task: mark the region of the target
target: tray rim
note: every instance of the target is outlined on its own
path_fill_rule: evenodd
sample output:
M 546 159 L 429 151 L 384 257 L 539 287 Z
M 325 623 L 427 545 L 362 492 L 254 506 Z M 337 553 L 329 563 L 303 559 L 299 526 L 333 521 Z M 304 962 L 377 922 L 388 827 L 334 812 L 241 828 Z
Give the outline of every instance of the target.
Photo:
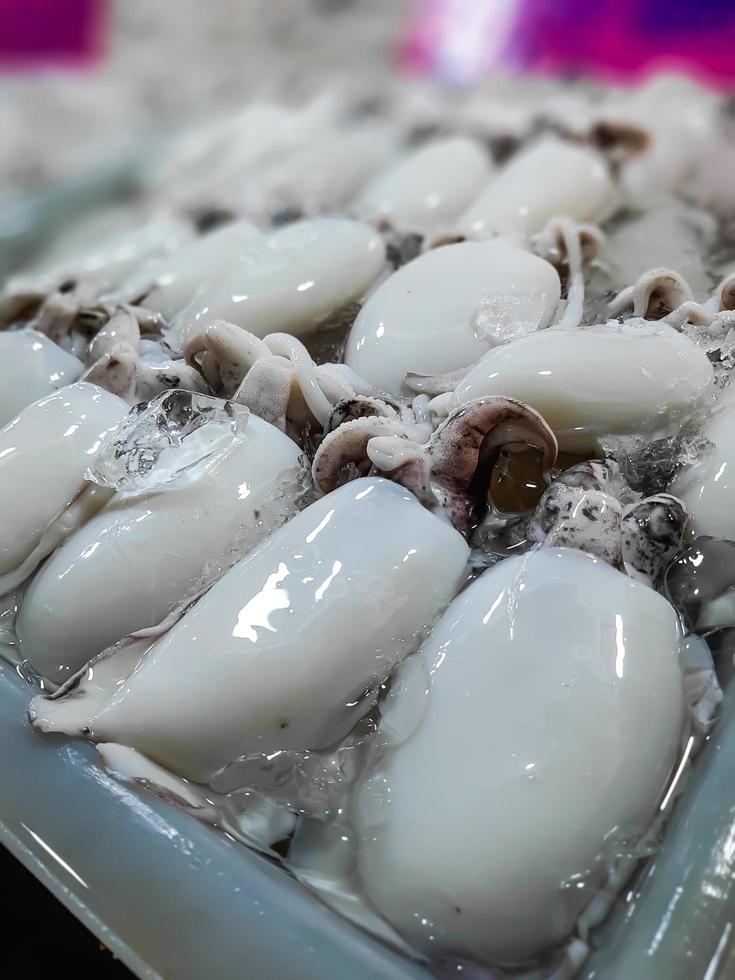
M 141 980 L 174 977 L 178 980 L 197 980 L 213 974 L 222 980 L 241 976 L 243 962 L 251 965 L 250 975 L 291 980 L 317 975 L 323 980 L 429 980 L 430 975 L 423 966 L 380 943 L 337 914 L 282 868 L 184 811 L 107 773 L 93 746 L 62 736 L 42 736 L 25 719 L 30 692 L 28 685 L 7 662 L 1 662 L 0 673 L 0 842 L 73 914 Z M 205 964 L 203 947 L 209 947 Z

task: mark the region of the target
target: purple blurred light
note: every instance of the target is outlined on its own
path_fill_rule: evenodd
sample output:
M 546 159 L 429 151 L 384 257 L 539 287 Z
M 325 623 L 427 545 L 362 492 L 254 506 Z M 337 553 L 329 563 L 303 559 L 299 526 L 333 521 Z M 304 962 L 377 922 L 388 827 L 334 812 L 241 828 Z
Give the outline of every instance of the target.
M 0 0 L 0 69 L 9 69 L 50 66 L 60 64 L 87 64 L 102 53 L 108 10 L 107 0 Z
M 632 80 L 661 67 L 675 67 L 724 86 L 735 81 L 735 2 L 731 0 L 416 0 L 412 21 L 401 51 L 401 63 L 409 69 L 429 72 L 450 81 L 477 82 L 493 68 L 508 67 L 559 74 L 586 74 L 621 81 Z

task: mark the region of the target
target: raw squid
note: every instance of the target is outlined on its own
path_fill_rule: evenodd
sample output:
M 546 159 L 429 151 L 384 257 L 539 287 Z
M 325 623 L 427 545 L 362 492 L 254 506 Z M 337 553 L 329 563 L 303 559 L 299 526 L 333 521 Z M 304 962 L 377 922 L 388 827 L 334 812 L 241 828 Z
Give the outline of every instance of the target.
M 506 561 L 482 574 L 447 610 L 420 651 L 400 668 L 380 728 L 390 745 L 357 790 L 354 814 L 359 877 L 370 902 L 413 947 L 431 956 L 456 955 L 483 962 L 517 967 L 566 938 L 579 914 L 605 882 L 619 855 L 628 854 L 649 828 L 678 752 L 684 721 L 682 675 L 678 659 L 681 636 L 677 614 L 664 598 L 595 559 L 576 551 L 552 548 Z
M 226 573 L 178 623 L 146 652 L 139 665 L 92 717 L 85 717 L 84 687 L 57 701 L 36 699 L 31 711 L 38 725 L 48 730 L 89 731 L 95 741 L 128 744 L 181 776 L 206 783 L 214 772 L 240 756 L 325 747 L 343 737 L 374 702 L 370 695 L 397 662 L 417 647 L 420 634 L 457 591 L 462 581 L 469 549 L 459 533 L 424 509 L 410 493 L 383 479 L 361 479 L 335 491 L 308 507 Z
M 275 330 L 284 330 L 297 335 L 311 333 L 346 304 L 360 299 L 379 274 L 385 264 L 385 248 L 379 236 L 369 226 L 345 220 L 322 218 L 292 224 L 252 242 L 250 247 L 242 249 L 203 285 L 190 304 L 175 319 L 168 337 L 181 350 L 193 334 L 214 319 L 221 318 L 237 324 L 261 337 Z
M 353 207 L 364 220 L 387 221 L 396 231 L 426 235 L 435 234 L 445 229 L 461 212 L 480 191 L 488 179 L 491 169 L 487 154 L 477 141 L 465 137 L 456 136 L 433 141 L 403 158 L 391 168 L 379 174 L 359 195 Z
M 50 552 L 80 523 L 103 504 L 106 495 L 98 492 L 83 494 L 86 485 L 85 473 L 105 437 L 127 413 L 129 406 L 119 398 L 92 384 L 77 382 L 31 404 L 0 431 L 0 507 L 3 517 L 0 533 L 0 592 L 7 591 L 23 581 Z
M 684 335 L 666 325 L 638 320 L 619 324 L 613 322 L 577 330 L 539 331 L 492 350 L 464 375 L 451 396 L 453 404 L 460 405 L 472 399 L 497 394 L 517 398 L 539 411 L 557 435 L 561 449 L 573 452 L 595 451 L 600 436 L 636 434 L 675 435 L 684 423 L 708 407 L 714 396 L 714 376 L 712 366 L 704 351 Z
M 438 374 L 470 366 L 497 342 L 493 336 L 504 331 L 524 332 L 549 325 L 560 297 L 560 280 L 555 268 L 543 259 L 514 246 L 492 243 L 462 243 L 435 248 L 404 266 L 373 292 L 353 324 L 345 353 L 346 363 L 364 380 L 385 391 L 400 394 L 406 373 Z
M 130 633 L 158 626 L 181 602 L 185 601 L 291 514 L 297 486 L 295 475 L 300 453 L 294 441 L 254 415 L 249 417 L 241 433 L 221 455 L 194 467 L 160 489 L 117 494 L 104 509 L 68 539 L 34 579 L 22 602 L 17 628 L 23 655 L 41 675 L 55 682 L 63 682 L 103 649 Z
M 11 421 L 20 411 L 33 402 L 77 380 L 85 367 L 79 359 L 68 353 L 44 335 L 32 330 L 0 331 L 0 428 Z
M 605 216 L 614 206 L 616 196 L 615 187 L 604 159 L 595 149 L 577 145 L 549 136 L 522 151 L 492 178 L 487 188 L 469 207 L 457 223 L 456 232 L 471 238 L 501 237 L 511 242 L 522 242 L 542 230 L 548 220 L 563 214 L 577 221 L 595 221 Z

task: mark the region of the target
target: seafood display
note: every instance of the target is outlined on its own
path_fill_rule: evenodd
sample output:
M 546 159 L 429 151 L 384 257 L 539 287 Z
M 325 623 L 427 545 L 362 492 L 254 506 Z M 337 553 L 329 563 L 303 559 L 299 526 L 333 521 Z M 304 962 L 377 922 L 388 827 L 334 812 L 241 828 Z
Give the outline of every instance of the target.
M 684 715 L 683 686 L 679 660 L 680 632 L 675 609 L 648 587 L 631 582 L 603 562 L 571 549 L 546 548 L 526 556 L 514 557 L 484 572 L 449 606 L 421 650 L 410 677 L 398 673 L 390 706 L 380 721 L 387 743 L 380 758 L 365 772 L 355 790 L 354 813 L 358 875 L 372 903 L 417 949 L 515 966 L 562 941 L 593 894 L 610 877 L 615 854 L 624 841 L 644 837 L 675 761 Z M 464 828 L 461 836 L 443 832 L 449 826 Z
M 481 317 L 485 316 L 496 332 L 529 332 L 548 326 L 558 305 L 561 288 L 558 273 L 548 261 L 511 245 L 462 242 L 429 251 L 402 267 L 372 294 L 355 319 L 345 349 L 345 363 L 379 390 L 401 395 L 407 373 L 444 374 L 474 363 L 486 352 L 493 339 L 485 334 Z
M 565 978 L 581 974 L 603 931 L 666 842 L 671 813 L 688 800 L 732 671 L 728 649 L 735 622 L 735 243 L 732 196 L 711 182 L 712 160 L 735 138 L 726 103 L 692 83 L 662 77 L 633 92 L 519 88 L 513 111 L 494 112 L 492 99 L 443 94 L 428 103 L 388 85 L 372 108 L 353 98 L 322 97 L 303 105 L 257 103 L 175 139 L 142 170 L 131 202 L 65 230 L 0 290 L 0 579 L 3 658 L 28 682 L 28 723 L 43 744 L 61 735 L 96 745 L 100 766 L 261 851 L 372 936 L 443 976 Z
M 0 466 L 2 470 L 1 490 L 4 506 L 2 557 L 2 586 L 9 590 L 22 582 L 59 543 L 101 506 L 105 495 L 85 480 L 86 467 L 108 433 L 116 428 L 127 411 L 127 405 L 116 396 L 88 383 L 77 382 L 31 404 L 17 415 L 0 433 Z
M 0 366 L 2 390 L 0 397 L 0 421 L 3 426 L 14 419 L 22 410 L 35 401 L 61 388 L 78 380 L 84 368 L 83 363 L 43 335 L 32 330 L 0 333 Z
M 297 483 L 295 476 L 299 453 L 294 443 L 268 423 L 254 416 L 245 419 L 242 434 L 228 443 L 221 454 L 213 454 L 161 488 L 148 486 L 118 494 L 53 555 L 30 585 L 16 627 L 25 656 L 42 675 L 59 683 L 75 673 L 93 657 L 124 636 L 155 628 L 180 605 L 227 565 L 227 554 L 246 552 L 292 512 Z M 85 611 L 86 602 L 94 595 L 93 609 Z

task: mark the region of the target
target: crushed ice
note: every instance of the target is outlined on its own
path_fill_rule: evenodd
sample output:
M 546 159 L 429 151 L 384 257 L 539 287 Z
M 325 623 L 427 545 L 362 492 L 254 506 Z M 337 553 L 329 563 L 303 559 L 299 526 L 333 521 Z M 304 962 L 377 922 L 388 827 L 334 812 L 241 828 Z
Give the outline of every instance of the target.
M 603 248 L 601 259 L 613 282 L 621 286 L 632 283 L 651 266 L 651 256 L 656 256 L 656 264 L 676 271 L 685 278 L 697 296 L 706 293 L 709 287 L 709 272 L 702 257 L 715 239 L 717 224 L 715 219 L 706 212 L 672 200 L 663 206 L 635 216 L 617 225 L 613 231 L 608 232 Z

